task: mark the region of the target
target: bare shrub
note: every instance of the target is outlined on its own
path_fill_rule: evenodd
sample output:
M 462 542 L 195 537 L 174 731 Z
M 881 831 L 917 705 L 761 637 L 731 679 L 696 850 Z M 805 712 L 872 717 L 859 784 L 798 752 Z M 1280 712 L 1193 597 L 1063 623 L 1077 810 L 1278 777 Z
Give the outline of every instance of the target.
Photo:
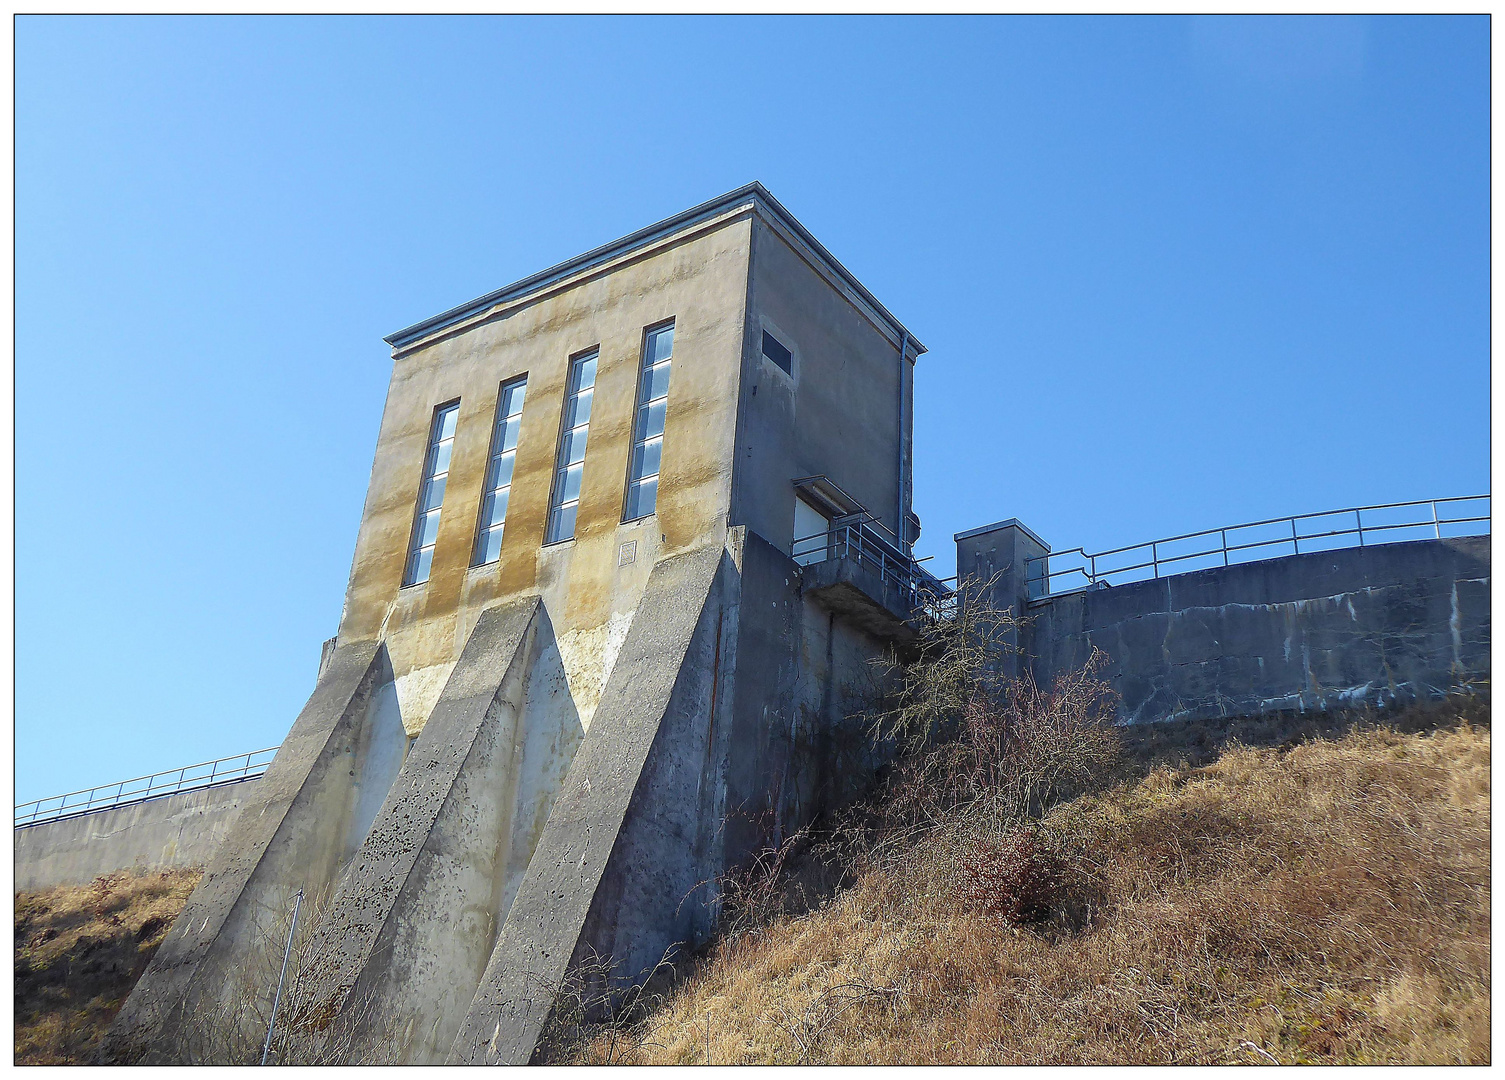
M 1038 831 L 1019 831 L 1054 802 L 1108 780 L 1121 755 L 1116 693 L 1100 676 L 1105 658 L 1095 650 L 1082 667 L 1062 674 L 1045 690 L 1028 677 L 1002 674 L 1018 619 L 991 601 L 993 582 L 966 581 L 950 618 L 922 620 L 912 647 L 876 662 L 875 692 L 864 715 L 870 739 L 898 749 L 885 781 L 866 797 L 767 847 L 715 883 L 719 933 L 725 940 L 809 910 L 869 872 L 878 871 L 897 879 L 922 877 L 960 899 L 1024 924 L 1043 920 L 1047 909 L 1064 924 L 1080 924 L 1081 872 L 1066 873 L 1058 842 Z M 956 878 L 961 864 L 976 871 L 967 882 Z M 1019 862 L 1027 848 L 1034 856 Z
M 999 663 L 1015 649 L 1010 641 L 1022 622 L 1009 610 L 997 606 L 990 598 L 999 578 L 984 581 L 969 579 L 959 582 L 955 603 L 947 618 L 921 618 L 915 626 L 916 638 L 904 651 L 896 650 L 875 662 L 879 677 L 873 685 L 891 688 L 868 712 L 869 727 L 876 740 L 896 742 L 902 754 L 913 754 L 953 731 L 969 707 L 977 700 L 997 701 L 1005 695 L 1006 683 Z
M 661 1003 L 673 984 L 675 947 L 671 946 L 648 973 L 626 988 L 617 985 L 618 963 L 588 947 L 584 956 L 567 971 L 564 981 L 554 996 L 553 1008 L 538 1041 L 535 1060 L 545 1062 L 575 1059 L 592 1065 L 633 1064 L 642 1042 L 633 1027 Z
M 1081 667 L 1059 674 L 1049 687 L 1039 687 L 1027 672 L 1012 678 L 1001 673 L 1019 620 L 991 601 L 993 582 L 964 582 L 953 619 L 925 622 L 907 663 L 894 655 L 880 662 L 895 689 L 874 707 L 869 726 L 874 738 L 894 738 L 901 750 L 887 783 L 874 800 L 843 824 L 865 821 L 873 855 L 879 859 L 909 851 L 931 833 L 964 837 L 974 855 L 988 849 L 999 859 L 1022 842 L 1011 837 L 1025 822 L 1038 817 L 1054 802 L 1089 789 L 1109 778 L 1122 756 L 1122 740 L 1116 722 L 1118 697 L 1101 675 L 1106 658 L 1095 649 Z

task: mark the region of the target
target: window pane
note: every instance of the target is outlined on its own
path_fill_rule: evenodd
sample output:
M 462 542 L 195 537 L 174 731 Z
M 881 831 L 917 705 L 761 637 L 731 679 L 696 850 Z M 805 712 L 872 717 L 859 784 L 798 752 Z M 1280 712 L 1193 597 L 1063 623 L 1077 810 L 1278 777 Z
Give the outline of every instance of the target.
M 672 325 L 651 334 L 649 339 L 645 363 L 654 364 L 666 359 L 671 355 L 674 329 Z
M 504 389 L 502 406 L 500 410 L 501 415 L 510 417 L 520 415 L 524 402 L 526 387 L 526 383 L 516 383 Z
M 576 504 L 572 504 L 556 508 L 551 514 L 549 534 L 549 542 L 555 542 L 573 537 L 576 517 Z
M 408 576 L 410 584 L 418 584 L 428 580 L 431 567 L 433 548 L 422 548 L 414 554 L 410 567 L 410 571 Z
M 765 330 L 762 341 L 762 354 L 769 359 L 787 373 L 792 375 L 792 353 Z
M 588 428 L 580 427 L 566 433 L 561 447 L 560 464 L 576 464 L 582 462 L 585 455 L 588 438 Z
M 483 518 L 483 526 L 488 527 L 499 525 L 504 521 L 510 494 L 510 489 L 503 489 L 487 496 L 487 503 Z
M 653 404 L 640 407 L 638 419 L 639 423 L 638 434 L 638 439 L 648 439 L 662 434 L 664 430 L 665 408 L 666 402 L 662 400 Z
M 657 476 L 643 481 L 634 483 L 629 487 L 627 517 L 631 519 L 644 517 L 655 512 L 656 504 Z
M 435 543 L 440 516 L 440 512 L 435 509 L 422 515 L 419 521 L 415 541 L 415 547 L 429 546 Z
M 455 432 L 458 412 L 458 405 L 447 407 L 440 415 L 436 437 L 436 441 L 452 438 Z
M 557 498 L 560 503 L 572 501 L 579 499 L 583 464 L 574 464 L 563 470 Z
M 659 471 L 662 442 L 662 438 L 655 438 L 635 448 L 634 452 L 631 475 L 631 479 L 638 480 L 650 475 L 656 475 Z
M 501 441 L 498 450 L 510 450 L 516 448 L 520 426 L 520 416 L 504 419 Z
M 441 443 L 435 448 L 430 469 L 431 474 L 447 473 L 449 467 L 453 445 L 453 441 L 446 441 Z
M 587 389 L 571 399 L 566 413 L 565 427 L 572 428 L 587 424 L 590 418 L 593 394 L 592 390 Z
M 667 394 L 672 364 L 664 363 L 655 366 L 649 369 L 645 376 L 641 398 L 644 402 L 663 397 Z
M 575 368 L 572 373 L 571 392 L 573 392 L 593 386 L 596 370 L 597 356 L 593 355 L 587 358 L 577 361 Z
M 438 476 L 428 482 L 420 506 L 421 510 L 425 512 L 437 510 L 442 504 L 447 480 L 446 476 Z
M 489 563 L 498 560 L 503 532 L 502 526 L 498 526 L 483 533 L 477 563 Z
M 492 460 L 486 487 L 490 490 L 510 484 L 514 470 L 515 458 L 515 452 L 507 452 Z

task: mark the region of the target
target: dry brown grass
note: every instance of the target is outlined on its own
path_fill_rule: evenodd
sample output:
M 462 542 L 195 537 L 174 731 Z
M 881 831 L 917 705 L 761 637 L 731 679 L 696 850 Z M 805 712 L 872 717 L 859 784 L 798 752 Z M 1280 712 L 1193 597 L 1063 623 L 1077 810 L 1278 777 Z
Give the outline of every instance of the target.
M 102 877 L 87 886 L 65 887 L 39 893 L 18 893 L 15 898 L 15 1060 L 17 1064 L 62 1064 L 87 1062 L 199 880 L 198 869 L 145 874 L 116 873 Z
M 1159 765 L 1137 780 L 1057 806 L 1045 817 L 1043 835 L 1072 868 L 1060 904 L 1077 915 L 1027 930 L 957 899 L 957 836 L 942 830 L 926 838 L 887 872 L 869 872 L 812 914 L 784 918 L 714 945 L 696 970 L 642 1021 L 578 1048 L 577 1059 L 637 1063 L 1264 1063 L 1489 1062 L 1489 728 L 1464 723 L 1427 734 L 1373 728 L 1283 749 L 1231 747 L 1203 767 Z

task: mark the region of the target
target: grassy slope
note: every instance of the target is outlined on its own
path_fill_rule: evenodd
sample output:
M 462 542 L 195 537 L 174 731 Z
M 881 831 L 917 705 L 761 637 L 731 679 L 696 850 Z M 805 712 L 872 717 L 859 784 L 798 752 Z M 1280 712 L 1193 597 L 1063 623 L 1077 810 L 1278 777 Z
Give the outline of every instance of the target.
M 1050 934 L 1013 927 L 959 903 L 944 844 L 920 848 L 898 875 L 869 875 L 818 910 L 715 945 L 696 971 L 630 1031 L 605 1032 L 577 1052 L 576 1060 L 651 1063 L 841 1063 L 1334 1062 L 1489 1062 L 1489 729 L 1465 725 L 1425 735 L 1372 730 L 1281 749 L 1233 748 L 1201 768 L 1158 766 L 1142 779 L 1056 807 L 1045 823 L 1071 853 L 1080 876 L 1077 901 L 1094 906 L 1085 930 Z
M 141 875 L 122 873 L 105 876 L 86 886 L 58 888 L 47 892 L 16 894 L 15 918 L 15 1060 L 17 1064 L 86 1063 L 201 876 L 195 869 Z

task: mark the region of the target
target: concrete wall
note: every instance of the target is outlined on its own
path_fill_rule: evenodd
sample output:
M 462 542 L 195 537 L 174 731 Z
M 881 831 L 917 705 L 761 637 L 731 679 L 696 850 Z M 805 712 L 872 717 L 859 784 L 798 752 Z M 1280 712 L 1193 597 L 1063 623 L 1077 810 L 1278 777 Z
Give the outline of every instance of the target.
M 1490 540 L 1486 537 L 1418 541 L 1295 555 L 1024 602 L 1018 562 L 992 555 L 1031 546 L 1011 543 L 1004 528 L 996 534 L 961 534 L 958 564 L 1001 572 L 999 602 L 1011 603 L 1031 620 L 1019 639 L 1032 675 L 1042 684 L 1085 661 L 1094 647 L 1107 655 L 1106 675 L 1122 696 L 1121 719 L 1130 723 L 1222 717 L 1434 698 L 1490 679 Z
M 237 810 L 245 799 L 253 796 L 257 780 L 253 779 L 164 797 L 14 830 L 15 890 L 38 891 L 65 885 L 83 885 L 102 875 L 124 870 L 140 872 L 206 866 L 216 846 L 227 833 Z
M 745 208 L 648 246 L 397 351 L 338 636 L 341 644 L 380 638 L 390 652 L 407 731 L 420 731 L 482 609 L 521 594 L 541 594 L 555 629 L 571 687 L 587 718 L 655 560 L 665 554 L 723 542 L 730 497 L 733 436 L 743 341 L 751 217 Z M 675 332 L 657 513 L 643 521 L 622 522 L 645 329 L 673 319 Z M 570 359 L 593 347 L 599 354 L 575 538 L 543 545 Z M 525 375 L 527 387 L 500 560 L 477 567 L 470 566 L 501 383 Z M 401 586 L 433 411 L 438 405 L 459 400 L 456 432 L 430 580 L 410 588 Z M 623 545 L 636 544 L 631 561 L 624 561 Z
M 901 440 L 906 452 L 916 343 L 910 340 L 902 366 L 899 357 L 901 339 L 892 328 L 872 319 L 796 248 L 794 239 L 760 218 L 754 222 L 752 266 L 742 404 L 732 518 L 788 554 L 793 536 L 794 493 L 790 480 L 825 474 L 897 535 Z M 794 353 L 792 376 L 762 356 L 762 333 L 766 329 Z

